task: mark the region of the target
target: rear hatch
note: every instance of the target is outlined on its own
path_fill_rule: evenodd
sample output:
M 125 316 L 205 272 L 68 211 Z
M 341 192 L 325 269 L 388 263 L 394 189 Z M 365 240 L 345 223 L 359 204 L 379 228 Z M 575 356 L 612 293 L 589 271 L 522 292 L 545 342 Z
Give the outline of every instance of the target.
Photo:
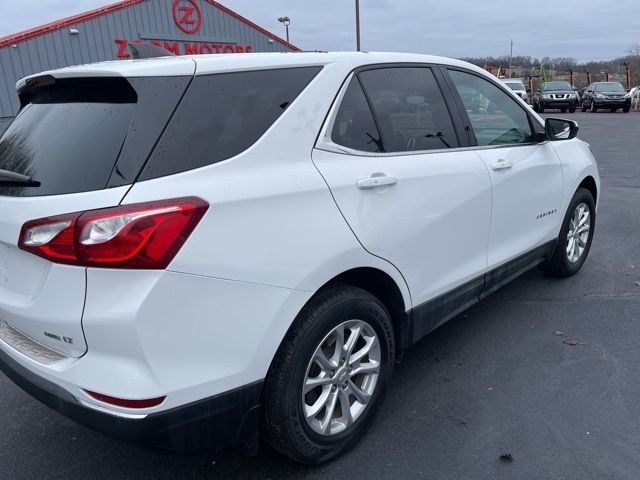
M 94 77 L 58 78 L 48 75 L 34 78 L 23 85 L 20 94 L 22 107 L 16 118 L 0 139 L 0 320 L 38 344 L 70 357 L 80 357 L 88 350 L 81 325 L 86 286 L 86 268 L 56 263 L 24 251 L 18 247 L 22 227 L 27 221 L 69 213 L 115 206 L 119 204 L 138 174 L 190 80 L 191 76 L 152 78 Z M 22 174 L 21 181 L 11 180 L 7 172 Z M 24 183 L 24 177 L 31 177 L 32 183 Z

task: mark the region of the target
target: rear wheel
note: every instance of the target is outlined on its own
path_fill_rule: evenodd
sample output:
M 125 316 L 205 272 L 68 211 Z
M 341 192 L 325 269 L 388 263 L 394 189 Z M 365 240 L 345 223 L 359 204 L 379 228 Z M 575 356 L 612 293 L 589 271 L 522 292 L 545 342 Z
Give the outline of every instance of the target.
M 337 286 L 319 294 L 301 312 L 285 338 L 270 369 L 265 385 L 264 396 L 265 413 L 264 428 L 268 442 L 282 453 L 296 461 L 312 464 L 325 462 L 345 451 L 362 436 L 372 421 L 382 400 L 385 389 L 391 377 L 395 355 L 392 322 L 383 304 L 369 292 L 350 286 Z
M 610 110 L 613 114 L 614 113 L 618 110 L 615 108 L 610 108 Z
M 574 107 L 569 109 L 569 113 L 574 113 L 576 112 L 576 108 Z
M 581 105 L 581 110 L 583 113 L 587 111 L 587 108 L 583 102 Z
M 623 108 L 623 112 L 625 113 L 629 113 L 630 111 L 630 106 L 624 106 Z
M 555 250 L 552 256 L 540 266 L 544 272 L 561 277 L 567 277 L 573 275 L 579 271 L 587 258 L 591 246 L 596 218 L 594 199 L 590 191 L 584 188 L 579 188 L 574 195 L 565 216 Z
M 567 109 L 566 108 L 562 108 L 561 111 L 561 113 L 566 113 Z

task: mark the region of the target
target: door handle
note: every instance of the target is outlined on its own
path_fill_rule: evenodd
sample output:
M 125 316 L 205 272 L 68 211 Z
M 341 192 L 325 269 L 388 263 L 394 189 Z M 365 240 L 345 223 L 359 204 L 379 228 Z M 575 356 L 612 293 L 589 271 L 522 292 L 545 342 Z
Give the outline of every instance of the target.
M 357 188 L 363 190 L 367 190 L 387 186 L 391 186 L 396 184 L 398 180 L 396 177 L 384 175 L 385 174 L 374 174 L 367 178 L 360 179 L 356 181 Z
M 492 170 L 497 171 L 503 170 L 507 170 L 513 167 L 513 163 L 509 161 L 501 160 L 491 165 Z

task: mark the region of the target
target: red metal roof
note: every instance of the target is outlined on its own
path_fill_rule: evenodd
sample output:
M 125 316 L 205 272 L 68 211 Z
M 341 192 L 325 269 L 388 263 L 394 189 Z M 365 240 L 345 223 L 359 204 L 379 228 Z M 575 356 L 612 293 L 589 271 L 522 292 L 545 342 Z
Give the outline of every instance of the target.
M 146 0 L 123 0 L 123 1 L 95 9 L 90 11 L 65 18 L 0 38 L 0 48 L 5 47 L 43 35 L 55 30 L 61 29 L 67 27 L 110 13 L 141 3 Z M 224 6 L 218 2 L 213 0 L 206 0 L 209 4 L 230 15 L 242 22 L 295 51 L 299 51 L 300 49 L 274 34 L 259 26 L 244 17 Z

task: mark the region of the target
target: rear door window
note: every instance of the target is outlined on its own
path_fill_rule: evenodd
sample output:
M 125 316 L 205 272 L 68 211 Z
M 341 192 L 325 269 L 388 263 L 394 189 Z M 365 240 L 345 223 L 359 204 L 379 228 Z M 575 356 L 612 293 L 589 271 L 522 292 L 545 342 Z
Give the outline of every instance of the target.
M 459 146 L 452 120 L 439 87 L 431 70 L 425 67 L 400 67 L 369 70 L 359 73 L 361 81 L 369 98 L 380 129 L 386 152 L 406 152 L 453 148 Z
M 255 143 L 282 114 L 319 72 L 322 67 L 302 67 L 196 76 L 142 173 L 140 179 L 145 180 L 182 172 L 223 161 L 239 154 Z
M 74 193 L 101 189 L 105 188 L 125 140 L 136 104 L 136 93 L 124 79 L 75 79 L 59 81 L 32 94 L 16 118 L 0 139 L 0 169 L 27 175 L 42 184 L 38 187 L 18 186 L 0 186 L 0 196 L 36 196 Z

